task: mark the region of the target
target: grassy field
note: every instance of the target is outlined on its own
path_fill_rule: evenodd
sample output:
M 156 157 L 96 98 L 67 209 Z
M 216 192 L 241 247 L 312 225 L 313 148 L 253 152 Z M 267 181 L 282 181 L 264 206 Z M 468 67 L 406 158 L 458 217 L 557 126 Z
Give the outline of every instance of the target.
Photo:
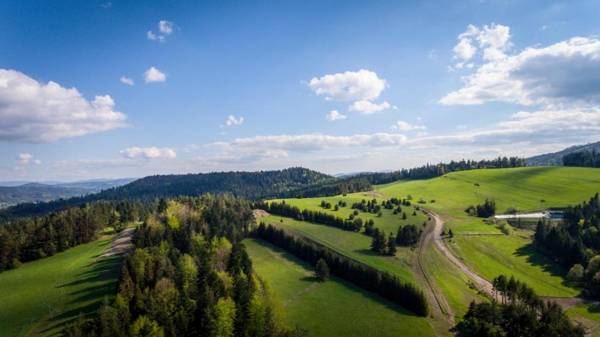
M 487 233 L 501 233 L 494 225 L 484 223 L 482 219 L 468 216 L 464 211 L 467 206 L 482 203 L 486 198 L 495 199 L 500 214 L 510 207 L 523 211 L 537 210 L 549 207 L 564 206 L 581 202 L 600 190 L 600 169 L 587 168 L 544 167 L 478 170 L 450 173 L 445 176 L 426 180 L 404 181 L 377 186 L 376 191 L 389 197 L 403 197 L 410 194 L 414 199 L 437 200 L 424 206 L 441 214 L 456 235 L 454 243 L 449 246 L 469 265 L 482 276 L 490 279 L 501 273 L 512 275 L 528 283 L 542 296 L 562 296 L 567 297 L 576 295 L 578 290 L 564 285 L 562 277 L 565 271 L 555 265 L 532 249 L 530 237 L 533 232 L 525 230 L 514 230 L 510 235 L 492 236 L 471 236 L 462 234 Z
M 307 198 L 285 199 L 285 203 L 299 207 L 301 209 L 308 209 L 325 212 L 344 218 L 347 218 L 355 210 L 350 207 L 354 203 L 363 200 L 377 199 L 379 201 L 389 199 L 378 192 L 362 192 L 350 194 L 328 197 Z M 382 216 L 380 217 L 375 214 L 364 212 L 360 212 L 358 217 L 365 221 L 371 219 L 375 222 L 376 227 L 388 233 L 392 232 L 395 236 L 399 226 L 407 224 L 421 225 L 428 218 L 420 212 L 417 211 L 415 216 L 413 216 L 414 207 L 410 207 L 402 206 L 402 210 L 406 213 L 407 219 L 403 220 L 400 214 L 393 214 L 392 210 L 382 209 Z M 332 209 L 325 209 L 320 206 L 322 200 L 328 201 L 333 205 L 337 204 L 340 200 L 346 201 L 348 205 L 336 211 Z
M 313 276 L 313 268 L 303 262 L 263 241 L 249 239 L 244 241 L 252 259 L 255 270 L 269 284 L 284 308 L 286 320 L 290 326 L 298 326 L 309 331 L 310 337 L 343 336 L 349 337 L 424 336 L 435 336 L 426 318 L 417 317 L 403 309 L 388 302 L 373 294 L 364 291 L 346 282 L 336 278 L 323 283 L 316 281 Z
M 363 234 L 339 229 L 332 227 L 271 215 L 261 220 L 267 223 L 271 223 L 297 234 L 310 238 L 356 260 L 372 266 L 380 270 L 387 271 L 395 274 L 404 281 L 415 282 L 411 270 L 414 261 L 414 253 L 410 248 L 398 247 L 398 252 L 396 256 L 381 256 L 375 253 L 370 250 L 371 238 Z
M 64 324 L 75 318 L 81 313 L 87 313 L 95 310 L 106 296 L 114 295 L 120 262 L 120 257 L 106 258 L 98 258 L 110 242 L 110 237 L 105 236 L 101 239 L 90 243 L 81 245 L 50 257 L 23 264 L 20 268 L 0 273 L 0 327 L 1 337 L 26 336 L 56 336 Z

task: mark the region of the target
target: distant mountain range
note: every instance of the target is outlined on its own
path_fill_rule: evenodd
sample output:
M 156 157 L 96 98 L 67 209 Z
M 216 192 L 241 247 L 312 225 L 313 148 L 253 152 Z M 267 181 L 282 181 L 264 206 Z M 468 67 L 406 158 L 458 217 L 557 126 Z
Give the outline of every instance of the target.
M 600 152 L 600 142 L 596 142 L 583 145 L 578 145 L 569 147 L 563 150 L 557 152 L 538 155 L 525 159 L 528 166 L 557 166 L 563 165 L 562 158 L 564 156 L 575 152 L 586 151 L 593 151 Z
M 123 178 L 121 179 L 100 179 L 70 182 L 46 182 L 42 183 L 19 181 L 0 182 L 0 208 L 6 207 L 22 203 L 43 202 L 64 198 L 68 198 L 81 196 L 99 192 L 111 188 L 120 186 L 132 182 L 135 178 Z

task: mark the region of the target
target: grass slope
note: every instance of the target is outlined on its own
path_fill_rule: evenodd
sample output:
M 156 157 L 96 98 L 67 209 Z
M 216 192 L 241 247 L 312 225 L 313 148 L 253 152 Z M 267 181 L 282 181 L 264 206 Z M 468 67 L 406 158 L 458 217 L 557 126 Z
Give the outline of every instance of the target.
M 3 337 L 24 336 L 46 336 L 57 335 L 65 323 L 75 318 L 81 313 L 87 313 L 96 310 L 105 297 L 114 294 L 120 261 L 118 257 L 98 259 L 98 257 L 110 243 L 110 237 L 105 237 L 96 241 L 81 245 L 50 257 L 27 263 L 17 269 L 0 273 L 0 295 L 0 333 Z
M 389 272 L 395 274 L 400 278 L 405 281 L 414 283 L 414 278 L 411 272 L 411 269 L 414 257 L 414 253 L 411 249 L 399 247 L 397 255 L 393 257 L 389 256 L 381 256 L 373 252 L 369 249 L 371 242 L 371 238 L 363 234 L 343 230 L 332 227 L 271 215 L 260 220 L 265 222 L 274 224 L 293 233 L 310 238 L 336 251 L 356 260 L 372 266 L 380 270 Z
M 510 207 L 523 211 L 535 210 L 578 203 L 600 190 L 600 170 L 591 168 L 541 167 L 529 167 L 525 168 L 476 170 L 451 173 L 434 179 L 413 181 L 404 181 L 378 186 L 376 191 L 390 197 L 411 195 L 416 199 L 437 200 L 424 206 L 441 214 L 457 236 L 450 246 L 466 263 L 483 276 L 490 279 L 501 273 L 514 276 L 530 284 L 542 296 L 575 296 L 579 291 L 563 284 L 562 276 L 565 271 L 553 264 L 550 260 L 539 254 L 530 246 L 532 232 L 525 230 L 515 230 L 508 236 L 470 236 L 462 234 L 485 233 L 500 233 L 495 226 L 484 223 L 482 219 L 467 216 L 464 210 L 467 206 L 482 203 L 486 198 L 495 199 L 499 213 Z
M 311 337 L 342 336 L 350 337 L 423 336 L 435 336 L 432 329 L 425 318 L 418 317 L 376 296 L 337 278 L 321 283 L 314 280 L 312 267 L 281 250 L 263 241 L 250 239 L 244 241 L 252 259 L 255 270 L 271 287 L 285 308 L 287 322 L 292 326 L 298 326 L 308 330 Z

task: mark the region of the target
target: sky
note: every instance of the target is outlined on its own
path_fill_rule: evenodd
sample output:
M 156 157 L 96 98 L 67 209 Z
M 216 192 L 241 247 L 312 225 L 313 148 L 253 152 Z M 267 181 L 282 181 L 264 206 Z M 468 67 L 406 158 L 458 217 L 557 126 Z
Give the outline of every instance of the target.
M 596 1 L 218 1 L 44 1 L 8 0 L 0 4 L 0 180 L 59 181 L 234 170 L 265 170 L 301 166 L 333 174 L 366 171 L 385 171 L 451 160 L 492 158 L 499 156 L 527 156 L 600 140 L 600 2 Z

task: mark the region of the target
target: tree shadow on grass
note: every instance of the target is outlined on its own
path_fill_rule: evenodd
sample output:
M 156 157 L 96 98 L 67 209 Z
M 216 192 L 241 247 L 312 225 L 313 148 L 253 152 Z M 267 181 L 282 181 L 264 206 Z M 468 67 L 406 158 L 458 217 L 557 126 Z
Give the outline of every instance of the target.
M 86 271 L 79 274 L 77 279 L 57 286 L 65 290 L 65 296 L 69 298 L 66 311 L 61 312 L 53 316 L 48 319 L 45 327 L 40 333 L 49 336 L 58 336 L 63 329 L 79 317 L 79 315 L 89 315 L 97 311 L 104 301 L 115 295 L 119 273 L 123 259 L 119 256 L 103 257 L 88 265 Z
M 518 248 L 515 252 L 515 256 L 525 256 L 528 263 L 532 265 L 541 267 L 543 271 L 548 273 L 554 276 L 558 276 L 562 278 L 561 284 L 564 286 L 571 287 L 565 278 L 566 272 L 564 268 L 554 261 L 548 257 L 537 251 L 532 242 L 528 244 Z

